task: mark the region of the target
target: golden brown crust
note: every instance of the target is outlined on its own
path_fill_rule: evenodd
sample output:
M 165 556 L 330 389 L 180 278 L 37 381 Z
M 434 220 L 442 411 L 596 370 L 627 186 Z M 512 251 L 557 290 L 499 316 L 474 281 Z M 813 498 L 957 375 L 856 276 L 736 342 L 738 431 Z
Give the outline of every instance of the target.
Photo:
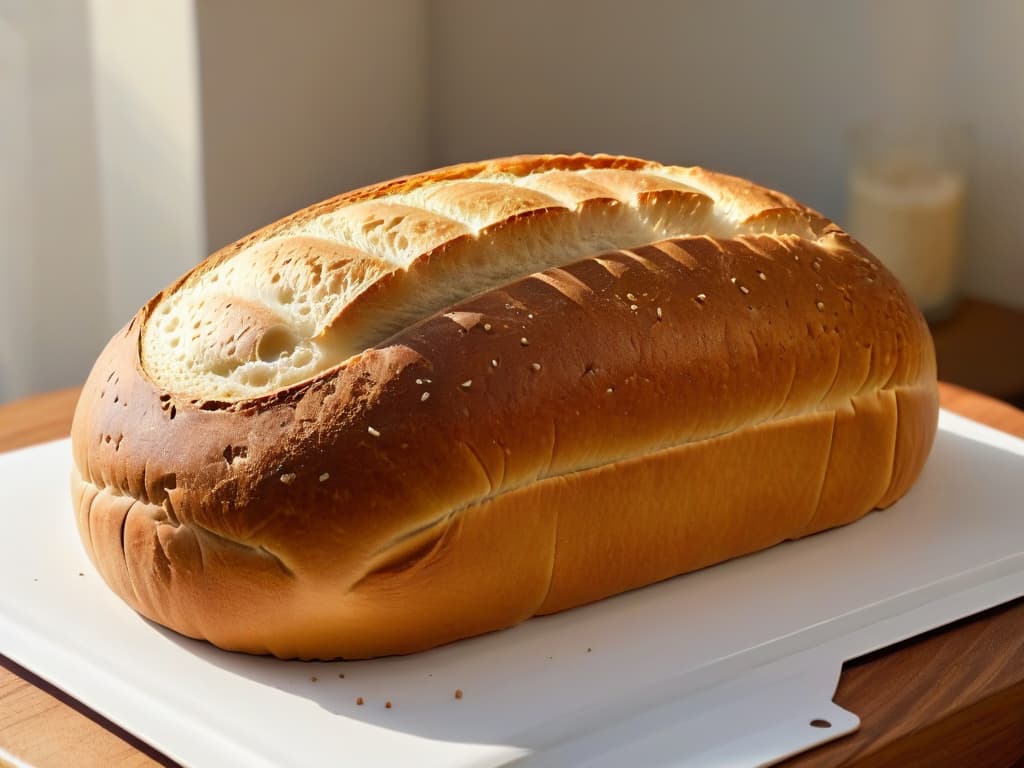
M 690 170 L 694 186 L 737 211 L 745 233 L 729 238 L 694 236 L 584 258 L 458 302 L 307 381 L 249 399 L 223 403 L 160 389 L 142 367 L 139 334 L 164 295 L 154 298 L 103 351 L 84 389 L 73 427 L 76 508 L 84 545 L 109 585 L 142 614 L 184 633 L 233 649 L 292 657 L 359 657 L 409 652 L 516 623 L 538 612 L 559 610 L 853 520 L 896 500 L 917 477 L 934 437 L 937 415 L 934 354 L 926 325 L 895 280 L 861 246 L 831 223 L 780 194 L 706 171 Z M 630 158 L 514 158 L 461 166 L 363 189 L 313 207 L 219 252 L 197 273 L 317 211 L 498 168 L 503 173 L 606 167 L 643 170 L 655 165 Z M 806 236 L 769 234 L 782 220 Z

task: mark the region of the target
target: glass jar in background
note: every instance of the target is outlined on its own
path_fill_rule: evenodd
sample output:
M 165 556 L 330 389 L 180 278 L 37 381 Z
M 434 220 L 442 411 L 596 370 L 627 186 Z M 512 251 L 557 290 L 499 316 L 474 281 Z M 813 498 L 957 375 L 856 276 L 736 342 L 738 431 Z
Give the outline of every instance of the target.
M 851 132 L 848 189 L 847 229 L 894 273 L 931 323 L 941 322 L 952 314 L 958 302 L 962 254 L 962 231 L 965 207 L 967 136 L 963 127 L 937 124 L 902 125 L 895 122 L 877 121 L 860 126 Z

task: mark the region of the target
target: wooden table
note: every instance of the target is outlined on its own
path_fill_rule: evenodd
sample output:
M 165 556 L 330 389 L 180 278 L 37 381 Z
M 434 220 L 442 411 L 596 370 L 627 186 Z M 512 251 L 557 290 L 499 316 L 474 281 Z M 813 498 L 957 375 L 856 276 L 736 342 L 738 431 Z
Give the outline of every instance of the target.
M 788 761 L 786 766 L 970 766 L 974 768 L 1024 766 L 1024 598 L 845 665 L 834 701 L 861 716 L 860 731 Z M 36 766 L 134 766 L 175 765 L 145 744 L 23 668 L 0 656 L 0 766 L 4 765 L 3 752 Z M 0 406 L 0 451 L 67 435 L 78 390 L 66 390 Z M 1024 412 L 958 387 L 941 385 L 944 407 L 1024 438 Z
M 935 345 L 939 379 L 1010 402 L 1018 407 L 1024 407 L 1024 355 L 1019 353 L 1024 335 L 1024 310 L 976 298 L 964 298 L 951 317 L 931 328 Z

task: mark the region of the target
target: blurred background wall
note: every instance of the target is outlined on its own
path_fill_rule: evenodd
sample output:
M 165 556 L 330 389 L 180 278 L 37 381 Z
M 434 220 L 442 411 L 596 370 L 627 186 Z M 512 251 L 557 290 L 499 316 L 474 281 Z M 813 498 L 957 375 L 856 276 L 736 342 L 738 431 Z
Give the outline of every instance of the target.
M 353 186 L 446 163 L 518 152 L 581 151 L 623 152 L 674 163 L 707 165 L 781 188 L 842 222 L 845 215 L 846 134 L 854 123 L 881 113 L 966 121 L 973 132 L 964 284 L 966 292 L 1024 308 L 1024 192 L 1024 49 L 1016 40 L 1024 26 L 1024 4 L 1013 0 L 864 0 L 860 2 L 663 0 L 493 3 L 468 0 L 302 0 L 288 4 L 269 0 L 0 0 L 0 268 L 0 400 L 81 382 L 102 344 L 150 296 L 211 251 L 284 214 Z
M 968 292 L 1024 307 L 1024 218 L 1017 213 L 1024 202 L 1024 51 L 1018 40 L 1024 25 L 1024 3 L 1014 0 L 817 0 L 643 1 L 595 0 L 586 3 L 519 0 L 514 4 L 442 0 L 431 3 L 431 161 L 440 164 L 513 152 L 588 151 L 621 152 L 679 164 L 697 164 L 744 176 L 787 192 L 842 223 L 846 208 L 846 137 L 851 126 L 872 118 L 963 121 L 973 133 L 964 286 Z
M 428 84 L 428 3 L 421 0 L 301 0 L 295 3 L 272 0 L 199 0 L 195 5 L 199 48 L 201 117 L 208 248 L 213 250 L 300 208 L 352 188 L 428 167 L 428 119 L 431 107 Z

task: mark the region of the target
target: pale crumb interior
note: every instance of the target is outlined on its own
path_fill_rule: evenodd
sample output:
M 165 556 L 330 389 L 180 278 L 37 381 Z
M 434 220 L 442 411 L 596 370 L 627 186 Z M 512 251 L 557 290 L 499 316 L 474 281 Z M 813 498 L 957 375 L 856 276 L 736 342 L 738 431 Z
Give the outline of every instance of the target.
M 198 399 L 232 401 L 250 398 L 311 378 L 416 322 L 476 293 L 606 250 L 629 248 L 672 237 L 703 234 L 730 238 L 747 231 L 734 202 L 717 200 L 715 188 L 696 188 L 697 180 L 685 168 L 657 167 L 644 171 L 602 169 L 539 172 L 521 177 L 505 174 L 429 183 L 411 191 L 347 205 L 294 225 L 197 274 L 161 301 L 142 330 L 142 357 L 145 370 L 163 389 Z M 784 217 L 769 229 L 775 234 L 806 234 Z M 481 237 L 493 242 L 493 252 L 478 247 Z M 530 213 L 544 210 L 551 224 Z

